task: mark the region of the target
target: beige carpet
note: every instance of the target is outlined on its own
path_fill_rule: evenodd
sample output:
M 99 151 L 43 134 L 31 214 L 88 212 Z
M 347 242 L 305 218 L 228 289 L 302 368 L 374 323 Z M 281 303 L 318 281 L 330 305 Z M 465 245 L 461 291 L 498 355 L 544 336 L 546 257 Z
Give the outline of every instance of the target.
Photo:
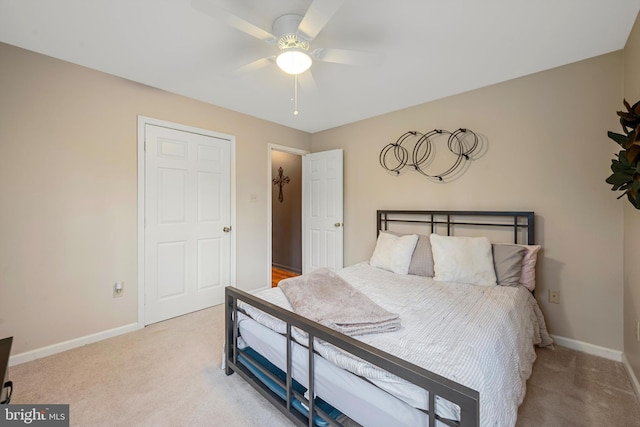
M 292 424 L 237 375 L 227 377 L 220 368 L 223 334 L 223 306 L 209 309 L 156 324 L 138 331 L 10 368 L 10 375 L 15 387 L 12 403 L 70 404 L 71 426 L 111 426 L 287 426 Z M 538 350 L 539 357 L 527 386 L 527 396 L 519 412 L 518 426 L 640 426 L 640 406 L 633 393 L 622 364 L 558 347 L 553 350 Z
M 517 426 L 521 427 L 538 426 L 604 426 L 633 427 L 640 426 L 640 405 L 633 391 L 630 380 L 622 363 L 612 361 L 558 346 L 554 350 L 542 349 L 537 350 L 538 357 L 535 363 L 532 376 L 528 379 L 525 399 L 519 410 Z

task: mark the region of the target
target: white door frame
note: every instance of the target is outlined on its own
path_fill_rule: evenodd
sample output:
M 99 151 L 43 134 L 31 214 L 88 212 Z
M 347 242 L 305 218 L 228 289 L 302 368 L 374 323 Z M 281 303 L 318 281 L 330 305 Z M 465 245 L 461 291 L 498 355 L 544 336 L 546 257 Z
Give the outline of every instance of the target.
M 231 203 L 230 210 L 230 217 L 231 229 L 236 231 L 236 199 L 235 136 L 220 133 L 208 130 L 138 115 L 137 154 L 138 158 L 137 197 L 138 213 L 137 218 L 137 228 L 138 232 L 137 241 L 138 246 L 137 250 L 138 286 L 137 290 L 138 306 L 137 326 L 142 329 L 145 325 L 145 262 L 144 244 L 145 240 L 145 125 L 148 124 L 218 138 L 228 139 L 231 145 L 230 150 L 231 163 L 230 168 Z M 236 286 L 236 233 L 232 231 L 230 238 L 231 251 L 230 258 L 230 285 Z
M 272 201 L 272 151 L 278 151 L 303 156 L 310 153 L 309 151 L 270 143 L 268 145 L 268 165 L 267 169 L 268 173 L 267 180 L 267 247 L 267 275 L 266 288 L 271 287 L 272 279 L 272 208 L 273 210 Z M 304 205 L 302 208 L 304 213 Z

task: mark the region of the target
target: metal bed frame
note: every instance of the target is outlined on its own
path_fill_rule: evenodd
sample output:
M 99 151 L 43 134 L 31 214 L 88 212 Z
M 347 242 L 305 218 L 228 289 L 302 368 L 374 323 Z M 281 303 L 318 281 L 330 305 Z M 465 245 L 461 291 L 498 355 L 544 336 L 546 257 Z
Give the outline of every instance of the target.
M 453 235 L 456 227 L 500 228 L 513 230 L 513 243 L 520 243 L 533 245 L 535 241 L 535 233 L 534 212 L 530 211 L 457 211 L 441 210 L 421 211 L 399 210 L 378 210 L 376 234 L 382 230 L 388 230 L 389 225 L 393 223 L 420 224 L 430 227 L 430 233 L 435 233 L 438 226 L 446 226 L 446 235 Z M 521 234 L 526 233 L 526 238 Z
M 297 426 L 314 426 L 314 417 L 319 414 L 330 426 L 343 426 L 317 405 L 313 398 L 308 399 L 293 388 L 292 367 L 292 346 L 294 342 L 291 333 L 293 327 L 301 329 L 309 335 L 308 356 L 308 396 L 314 396 L 314 339 L 318 338 L 429 391 L 429 409 L 435 408 L 436 395 L 460 406 L 460 422 L 439 417 L 434 410 L 421 410 L 428 415 L 428 426 L 436 426 L 436 420 L 448 426 L 475 427 L 479 426 L 479 393 L 474 390 L 326 327 L 229 285 L 225 290 L 225 343 L 226 375 L 236 372 L 248 382 Z M 242 301 L 285 322 L 286 326 L 286 379 L 283 381 L 245 353 L 242 357 L 250 359 L 259 371 L 286 390 L 286 398 L 281 398 L 243 364 L 239 362 L 240 350 L 238 346 L 239 331 L 238 324 L 238 301 Z M 496 227 L 513 229 L 513 243 L 534 244 L 534 212 L 509 211 L 432 211 L 378 210 L 376 235 L 380 230 L 387 230 L 392 223 L 428 225 L 433 233 L 440 227 L 445 226 L 447 235 L 453 235 L 457 227 Z M 294 399 L 303 402 L 311 416 L 307 417 L 293 406 Z M 522 238 L 524 232 L 526 239 Z

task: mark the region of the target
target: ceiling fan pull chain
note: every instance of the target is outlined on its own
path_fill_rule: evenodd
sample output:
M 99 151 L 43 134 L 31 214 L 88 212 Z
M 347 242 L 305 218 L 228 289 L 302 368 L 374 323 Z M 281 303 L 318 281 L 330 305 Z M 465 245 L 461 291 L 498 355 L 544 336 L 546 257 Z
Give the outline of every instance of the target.
M 295 117 L 299 114 L 298 107 L 298 82 L 297 75 L 294 75 L 294 111 L 293 113 Z

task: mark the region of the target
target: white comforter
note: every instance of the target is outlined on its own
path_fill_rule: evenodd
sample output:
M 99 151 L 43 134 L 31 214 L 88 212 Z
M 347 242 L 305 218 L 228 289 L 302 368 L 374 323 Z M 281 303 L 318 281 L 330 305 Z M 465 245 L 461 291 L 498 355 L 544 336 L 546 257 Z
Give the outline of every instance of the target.
M 534 345 L 546 346 L 552 343 L 546 329 L 542 315 L 536 301 L 525 287 L 486 287 L 435 281 L 429 278 L 410 275 L 399 275 L 360 263 L 337 272 L 340 276 L 388 311 L 400 314 L 402 328 L 395 332 L 354 337 L 368 344 L 478 391 L 480 396 L 480 425 L 485 426 L 515 426 L 518 407 L 524 398 L 526 383 L 536 357 Z M 370 380 L 415 407 L 428 409 L 425 391 L 325 343 L 317 342 L 316 349 L 322 356 L 341 367 Z M 281 321 L 243 304 L 242 308 L 258 322 L 280 333 L 285 333 L 285 326 Z M 280 289 L 273 288 L 257 293 L 259 297 L 290 310 L 290 305 Z M 439 404 L 437 411 L 451 413 Z

